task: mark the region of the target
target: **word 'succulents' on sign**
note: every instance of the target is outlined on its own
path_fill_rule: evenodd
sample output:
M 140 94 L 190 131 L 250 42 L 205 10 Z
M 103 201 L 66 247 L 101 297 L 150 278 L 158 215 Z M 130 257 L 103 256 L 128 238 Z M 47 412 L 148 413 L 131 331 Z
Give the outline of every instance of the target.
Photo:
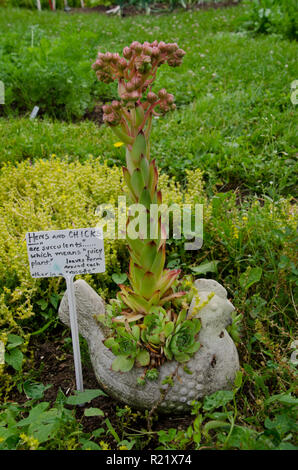
M 76 274 L 87 274 L 103 273 L 105 270 L 105 259 L 104 252 L 103 233 L 101 228 L 88 228 L 33 232 L 27 232 L 26 239 L 31 276 L 35 278 L 63 276 L 66 280 L 73 348 L 77 389 L 83 392 L 83 383 L 77 318 L 75 297 L 73 281 Z

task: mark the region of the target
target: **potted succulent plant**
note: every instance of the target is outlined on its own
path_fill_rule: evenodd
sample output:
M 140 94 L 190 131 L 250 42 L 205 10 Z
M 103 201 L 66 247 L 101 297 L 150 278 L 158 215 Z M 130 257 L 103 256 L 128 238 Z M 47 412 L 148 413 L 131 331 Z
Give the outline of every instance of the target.
M 239 365 L 237 352 L 234 344 L 225 329 L 229 321 L 233 306 L 227 299 L 227 294 L 224 288 L 214 281 L 199 280 L 193 285 L 187 276 L 179 280 L 180 270 L 165 269 L 166 251 L 166 238 L 161 216 L 159 216 L 154 227 L 154 237 L 140 231 L 137 237 L 126 237 L 130 256 L 128 277 L 129 285 L 120 284 L 120 291 L 115 299 L 105 306 L 100 297 L 82 280 L 75 282 L 80 332 L 87 338 L 95 372 L 101 385 L 117 398 L 137 407 L 148 408 L 155 406 L 166 412 L 174 410 L 180 411 L 189 407 L 191 400 L 220 389 L 230 387 Z M 155 41 L 142 44 L 136 41 L 124 48 L 122 57 L 117 53 L 99 53 L 93 67 L 99 80 L 107 83 L 117 80 L 119 99 L 103 107 L 103 119 L 126 147 L 126 165 L 123 169 L 123 175 L 131 201 L 145 208 L 146 227 L 150 227 L 150 208 L 152 204 L 161 205 L 162 195 L 158 188 L 158 172 L 155 160 L 150 158 L 150 136 L 153 117 L 175 109 L 174 97 L 163 88 L 156 93 L 152 89 L 158 68 L 165 63 L 172 67 L 180 66 L 185 52 L 175 43 L 167 44 Z M 62 320 L 68 323 L 68 307 L 66 296 L 62 302 L 59 313 Z M 127 234 L 134 222 L 132 216 L 127 215 Z M 173 381 L 174 377 L 179 375 L 179 381 Z

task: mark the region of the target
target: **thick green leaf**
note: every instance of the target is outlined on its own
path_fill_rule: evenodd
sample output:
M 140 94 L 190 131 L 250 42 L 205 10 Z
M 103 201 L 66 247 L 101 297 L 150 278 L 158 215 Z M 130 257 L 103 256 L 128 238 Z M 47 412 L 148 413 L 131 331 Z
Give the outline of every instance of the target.
M 46 309 L 48 306 L 48 301 L 47 301 L 43 299 L 39 300 L 35 303 L 39 305 L 42 311 L 46 310 Z
M 29 415 L 28 417 L 21 420 L 15 425 L 18 427 L 24 427 L 32 424 L 37 422 L 39 423 L 44 422 L 48 419 L 47 410 L 50 404 L 47 402 L 41 402 L 35 406 L 30 410 Z M 53 417 L 53 413 L 51 413 L 50 417 Z M 57 413 L 57 410 L 55 410 L 55 413 Z
M 93 431 L 92 432 L 92 436 L 96 438 L 101 436 L 102 435 L 106 433 L 106 430 L 105 429 L 101 427 L 101 428 L 96 429 Z
M 5 362 L 9 365 L 13 367 L 16 371 L 20 371 L 22 367 L 23 357 L 23 356 L 22 352 L 18 349 L 12 349 L 12 351 L 10 353 L 6 352 L 5 355 Z
M 116 357 L 112 364 L 112 370 L 116 371 L 127 372 L 132 369 L 132 368 L 134 364 L 134 358 L 129 358 L 125 356 L 121 355 L 120 355 Z
M 234 385 L 237 389 L 241 387 L 242 383 L 242 381 L 243 373 L 241 371 L 237 371 L 234 382 Z
M 94 408 L 90 407 L 90 408 L 85 409 L 84 414 L 86 417 L 100 416 L 104 416 L 104 412 L 100 409 L 98 408 Z
M 61 299 L 59 295 L 55 294 L 52 294 L 50 297 L 50 301 L 52 305 L 55 309 L 58 309 L 58 306 Z
M 203 409 L 206 411 L 210 411 L 219 407 L 224 406 L 232 400 L 234 395 L 232 391 L 228 391 L 224 390 L 223 391 L 219 391 L 209 396 L 205 397 L 204 402 Z
M 229 430 L 230 428 L 230 424 L 226 422 L 218 420 L 211 420 L 206 423 L 204 427 L 204 432 L 207 433 L 211 430 L 222 428 L 222 429 Z
M 131 158 L 134 164 L 138 164 L 140 161 L 141 155 L 146 155 L 146 141 L 144 135 L 140 133 L 141 134 L 138 134 L 133 145 L 131 152 L 130 151 Z
M 219 262 L 220 261 L 215 260 L 210 262 L 207 261 L 200 264 L 199 266 L 195 267 L 190 267 L 190 268 L 194 274 L 205 274 L 209 272 L 217 272 L 217 266 Z
M 17 335 L 11 334 L 9 334 L 8 337 L 8 344 L 6 345 L 6 349 L 9 350 L 14 349 L 14 348 L 19 346 L 19 345 L 23 344 L 24 341 L 23 338 Z
M 116 273 L 112 274 L 112 280 L 117 284 L 123 284 L 127 279 L 127 275 L 124 273 Z
M 82 450 L 102 450 L 100 446 L 94 442 L 83 438 L 81 438 L 80 441 L 82 445 Z
M 140 169 L 138 168 L 133 171 L 131 178 L 131 184 L 133 188 L 135 194 L 139 197 L 140 197 L 142 191 L 145 185 L 143 177 Z
M 150 300 L 156 289 L 156 278 L 154 274 L 150 272 L 146 272 L 143 277 L 140 288 L 140 293 L 146 300 Z
M 59 419 L 55 419 L 45 424 L 39 423 L 35 423 L 29 426 L 28 430 L 28 434 L 33 436 L 35 438 L 41 443 L 45 442 L 52 438 L 54 438 L 56 433 L 59 429 L 61 425 Z
M 146 350 L 142 350 L 137 354 L 136 359 L 138 363 L 138 365 L 142 366 L 146 366 L 149 364 L 150 360 L 150 356 L 148 351 Z
M 176 322 L 176 325 L 179 325 L 183 323 L 186 317 L 187 312 L 184 308 L 179 314 Z M 176 332 L 178 331 L 176 327 Z
M 254 284 L 260 281 L 262 274 L 262 268 L 258 267 L 252 268 L 249 266 L 244 273 L 240 276 L 239 281 L 240 285 L 243 289 L 247 290 Z
M 102 390 L 98 389 L 88 389 L 83 392 L 76 392 L 75 395 L 71 396 L 67 398 L 66 403 L 70 405 L 78 405 L 86 403 L 88 403 L 99 396 L 107 396 Z
M 174 355 L 175 359 L 179 362 L 187 362 L 190 358 L 190 356 L 188 354 L 184 353 L 177 353 L 175 354 Z
M 171 320 L 170 322 L 168 322 L 165 326 L 163 331 L 165 335 L 166 338 L 173 332 L 174 328 L 174 324 Z
M 173 356 L 173 354 L 169 347 L 165 346 L 164 349 L 164 353 L 168 360 L 172 360 Z
M 132 334 L 136 341 L 139 341 L 140 337 L 140 330 L 139 326 L 135 325 L 133 327 L 132 325 L 131 331 L 132 329 Z
M 131 450 L 135 444 L 137 442 L 134 440 L 129 440 L 131 441 L 126 440 L 122 440 L 122 441 L 118 443 L 118 448 L 120 448 L 120 446 L 125 446 L 127 450 Z
M 187 367 L 187 366 L 186 364 L 183 368 L 184 372 L 190 375 L 194 374 L 193 373 L 193 371 Z
M 6 439 L 10 438 L 10 437 L 15 435 L 15 429 L 11 428 L 3 427 L 1 425 L 0 430 L 0 441 L 1 443 L 5 441 Z
M 140 159 L 140 167 L 143 177 L 145 184 L 147 184 L 149 179 L 149 163 L 147 159 L 143 154 Z
M 151 198 L 149 190 L 145 187 L 144 187 L 140 195 L 139 203 L 145 206 L 146 208 L 146 209 L 150 210 Z
M 108 432 L 110 432 L 118 444 L 121 441 L 120 438 L 117 433 L 113 426 L 108 418 L 106 418 L 105 423 L 108 429 Z
M 43 398 L 44 393 L 47 389 L 51 387 L 53 385 L 48 385 L 46 386 L 41 383 L 31 382 L 29 380 L 24 382 L 23 387 L 24 392 L 28 398 L 36 399 L 40 399 Z
M 109 337 L 111 338 L 107 338 L 104 342 L 104 345 L 109 349 L 114 348 L 112 347 L 116 346 L 116 350 L 120 348 L 119 347 L 116 342 L 116 341 L 113 337 Z
M 160 336 L 159 334 L 153 334 L 148 337 L 149 342 L 155 345 L 159 345 L 161 341 Z
M 193 354 L 199 350 L 200 346 L 201 346 L 199 342 L 196 342 L 188 348 L 187 349 L 187 353 L 189 354 Z
M 289 450 L 296 451 L 298 450 L 298 446 L 296 446 L 292 444 L 289 442 L 282 442 L 278 447 L 279 450 Z
M 280 394 L 274 395 L 266 400 L 265 404 L 270 404 L 275 402 L 277 401 L 284 404 L 294 405 L 298 405 L 298 399 L 290 394 L 291 393 L 282 393 Z

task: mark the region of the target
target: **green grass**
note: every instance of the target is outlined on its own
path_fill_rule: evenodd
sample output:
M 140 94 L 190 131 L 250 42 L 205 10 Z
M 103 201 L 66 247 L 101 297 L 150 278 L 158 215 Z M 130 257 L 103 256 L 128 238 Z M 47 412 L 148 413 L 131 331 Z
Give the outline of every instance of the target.
M 6 402 L 0 409 L 0 448 L 35 449 L 39 444 L 29 439 L 32 433 L 40 439 L 39 449 L 98 449 L 126 447 L 137 449 L 197 449 L 201 446 L 213 449 L 294 449 L 297 401 L 294 396 L 295 367 L 290 361 L 296 328 L 297 269 L 295 263 L 295 249 L 297 245 L 295 193 L 297 162 L 297 112 L 290 99 L 291 83 L 298 77 L 296 44 L 273 35 L 255 37 L 238 31 L 245 6 L 229 9 L 178 13 L 156 17 L 108 18 L 97 14 L 85 15 L 2 9 L 0 20 L 0 77 L 6 84 L 7 100 L 0 119 L 0 174 L 3 206 L 2 234 L 5 240 L 1 249 L 0 271 L 6 280 L 0 290 L 0 337 L 10 344 L 10 355 L 1 378 L 1 393 Z M 182 68 L 161 68 L 155 88 L 165 87 L 176 96 L 177 111 L 153 122 L 152 153 L 162 171 L 184 184 L 187 170 L 199 168 L 204 171 L 205 188 L 208 198 L 205 203 L 204 244 L 200 252 L 184 252 L 182 241 L 169 241 L 167 251 L 170 267 L 181 267 L 184 273 L 190 273 L 192 267 L 206 261 L 218 260 L 217 271 L 206 275 L 224 284 L 237 310 L 231 331 L 239 352 L 243 376 L 235 385 L 234 394 L 216 396 L 216 406 L 207 398 L 200 404 L 194 402 L 193 415 L 173 422 L 155 414 L 152 423 L 147 423 L 142 414 L 121 405 L 116 409 L 108 409 L 109 419 L 98 416 L 93 428 L 87 432 L 83 425 L 80 409 L 70 408 L 63 393 L 59 392 L 56 400 L 47 398 L 47 391 L 40 382 L 49 385 L 41 367 L 28 357 L 39 341 L 57 344 L 57 361 L 71 351 L 69 333 L 57 321 L 57 305 L 62 293 L 59 282 L 43 280 L 39 291 L 23 273 L 26 263 L 19 248 L 19 237 L 28 222 L 28 214 L 41 228 L 55 221 L 94 217 L 92 207 L 98 205 L 98 199 L 116 191 L 109 179 L 120 172 L 109 169 L 109 178 L 100 179 L 93 169 L 97 157 L 111 166 L 124 164 L 123 148 L 114 148 L 115 139 L 109 129 L 82 118 L 87 108 L 91 109 L 96 101 L 112 99 L 116 94 L 115 87 L 99 84 L 90 67 L 99 46 L 104 51 L 118 51 L 135 39 L 142 41 L 156 39 L 176 42 L 187 52 Z M 127 254 L 109 249 L 113 262 L 123 273 L 127 268 Z M 42 116 L 32 121 L 27 117 L 35 104 L 41 107 Z M 23 420 L 33 408 L 35 414 L 30 423 Z M 89 368 L 87 347 L 83 343 L 83 357 Z M 40 162 L 55 154 L 60 161 Z M 102 402 L 91 406 L 108 407 L 110 398 Z M 72 188 L 66 204 L 64 199 L 70 184 Z M 20 334 L 19 343 L 12 337 L 6 334 Z M 79 204 L 88 197 L 88 209 Z M 255 275 L 255 282 L 249 286 L 248 279 Z M 193 188 L 200 187 L 200 181 L 193 181 Z M 83 180 L 89 194 L 83 195 Z M 65 162 L 75 162 L 65 170 Z M 29 159 L 28 168 L 20 163 Z M 31 26 L 35 27 L 32 41 Z M 40 333 L 30 338 L 33 331 Z M 39 406 L 40 399 L 47 403 Z M 85 163 L 82 169 L 77 162 Z
M 54 15 L 48 12 L 39 13 L 30 11 L 2 10 L 0 29 L 3 33 L 0 44 L 5 65 L 0 74 L 7 87 L 7 103 L 3 108 L 5 113 L 30 112 L 35 104 L 52 118 L 57 115 L 66 118 L 79 117 L 97 101 L 110 99 L 117 94 L 113 85 L 106 86 L 98 82 L 90 66 L 96 55 L 97 49 L 118 51 L 135 39 L 136 29 L 140 41 L 156 38 L 176 42 L 187 51 L 183 66 L 178 69 L 161 68 L 156 88 L 165 86 L 175 96 L 179 111 L 157 121 L 154 126 L 152 150 L 161 168 L 183 180 L 184 168 L 198 167 L 204 170 L 209 192 L 217 183 L 219 187 L 235 187 L 269 195 L 294 193 L 297 143 L 297 117 L 294 106 L 290 101 L 291 83 L 297 77 L 296 44 L 273 36 L 253 38 L 237 31 L 237 26 L 244 9 L 240 7 L 206 12 L 182 12 L 158 17 L 106 18 L 100 15 L 66 15 L 61 12 Z M 111 134 L 107 129 L 83 122 L 61 124 L 47 120 L 37 122 L 11 120 L 0 120 L 0 133 L 3 145 L 0 161 L 19 161 L 25 158 L 46 158 L 53 153 L 63 157 L 86 159 L 90 154 L 121 163 L 121 152 L 114 149 Z M 32 25 L 34 29 L 33 48 L 31 32 Z

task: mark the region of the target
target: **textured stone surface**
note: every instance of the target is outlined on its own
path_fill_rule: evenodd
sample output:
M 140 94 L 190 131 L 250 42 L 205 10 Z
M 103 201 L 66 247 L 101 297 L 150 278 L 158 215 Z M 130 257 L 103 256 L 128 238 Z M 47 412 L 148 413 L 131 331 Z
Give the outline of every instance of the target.
M 176 370 L 178 362 L 168 361 L 161 367 L 159 377 L 156 381 L 147 382 L 145 386 L 137 386 L 137 379 L 142 373 L 142 368 L 134 368 L 128 373 L 115 372 L 111 370 L 111 365 L 115 357 L 103 344 L 105 333 L 95 320 L 94 316 L 105 312 L 104 302 L 92 288 L 83 280 L 78 280 L 74 283 L 76 299 L 79 330 L 88 343 L 91 360 L 97 380 L 105 391 L 115 398 L 131 406 L 142 409 L 157 405 L 159 411 L 165 413 L 179 413 L 188 411 L 191 401 L 220 390 L 231 388 L 236 372 L 239 368 L 238 354 L 235 345 L 225 328 L 231 321 L 231 313 L 234 309 L 233 305 L 227 299 L 227 291 L 214 280 L 201 279 L 194 282 L 199 294 L 201 304 L 212 291 L 216 295 L 198 312 L 197 317 L 201 319 L 202 327 L 199 336 L 201 347 L 195 355 L 187 362 L 187 367 L 192 371 L 191 375 L 185 372 L 181 364 L 178 370 L 179 380 L 175 378 L 173 387 L 162 385 L 162 381 Z M 59 308 L 59 317 L 69 327 L 69 314 L 67 297 L 65 294 Z M 168 388 L 165 398 L 161 401 L 161 392 Z M 195 303 L 195 297 L 189 309 L 192 313 Z

